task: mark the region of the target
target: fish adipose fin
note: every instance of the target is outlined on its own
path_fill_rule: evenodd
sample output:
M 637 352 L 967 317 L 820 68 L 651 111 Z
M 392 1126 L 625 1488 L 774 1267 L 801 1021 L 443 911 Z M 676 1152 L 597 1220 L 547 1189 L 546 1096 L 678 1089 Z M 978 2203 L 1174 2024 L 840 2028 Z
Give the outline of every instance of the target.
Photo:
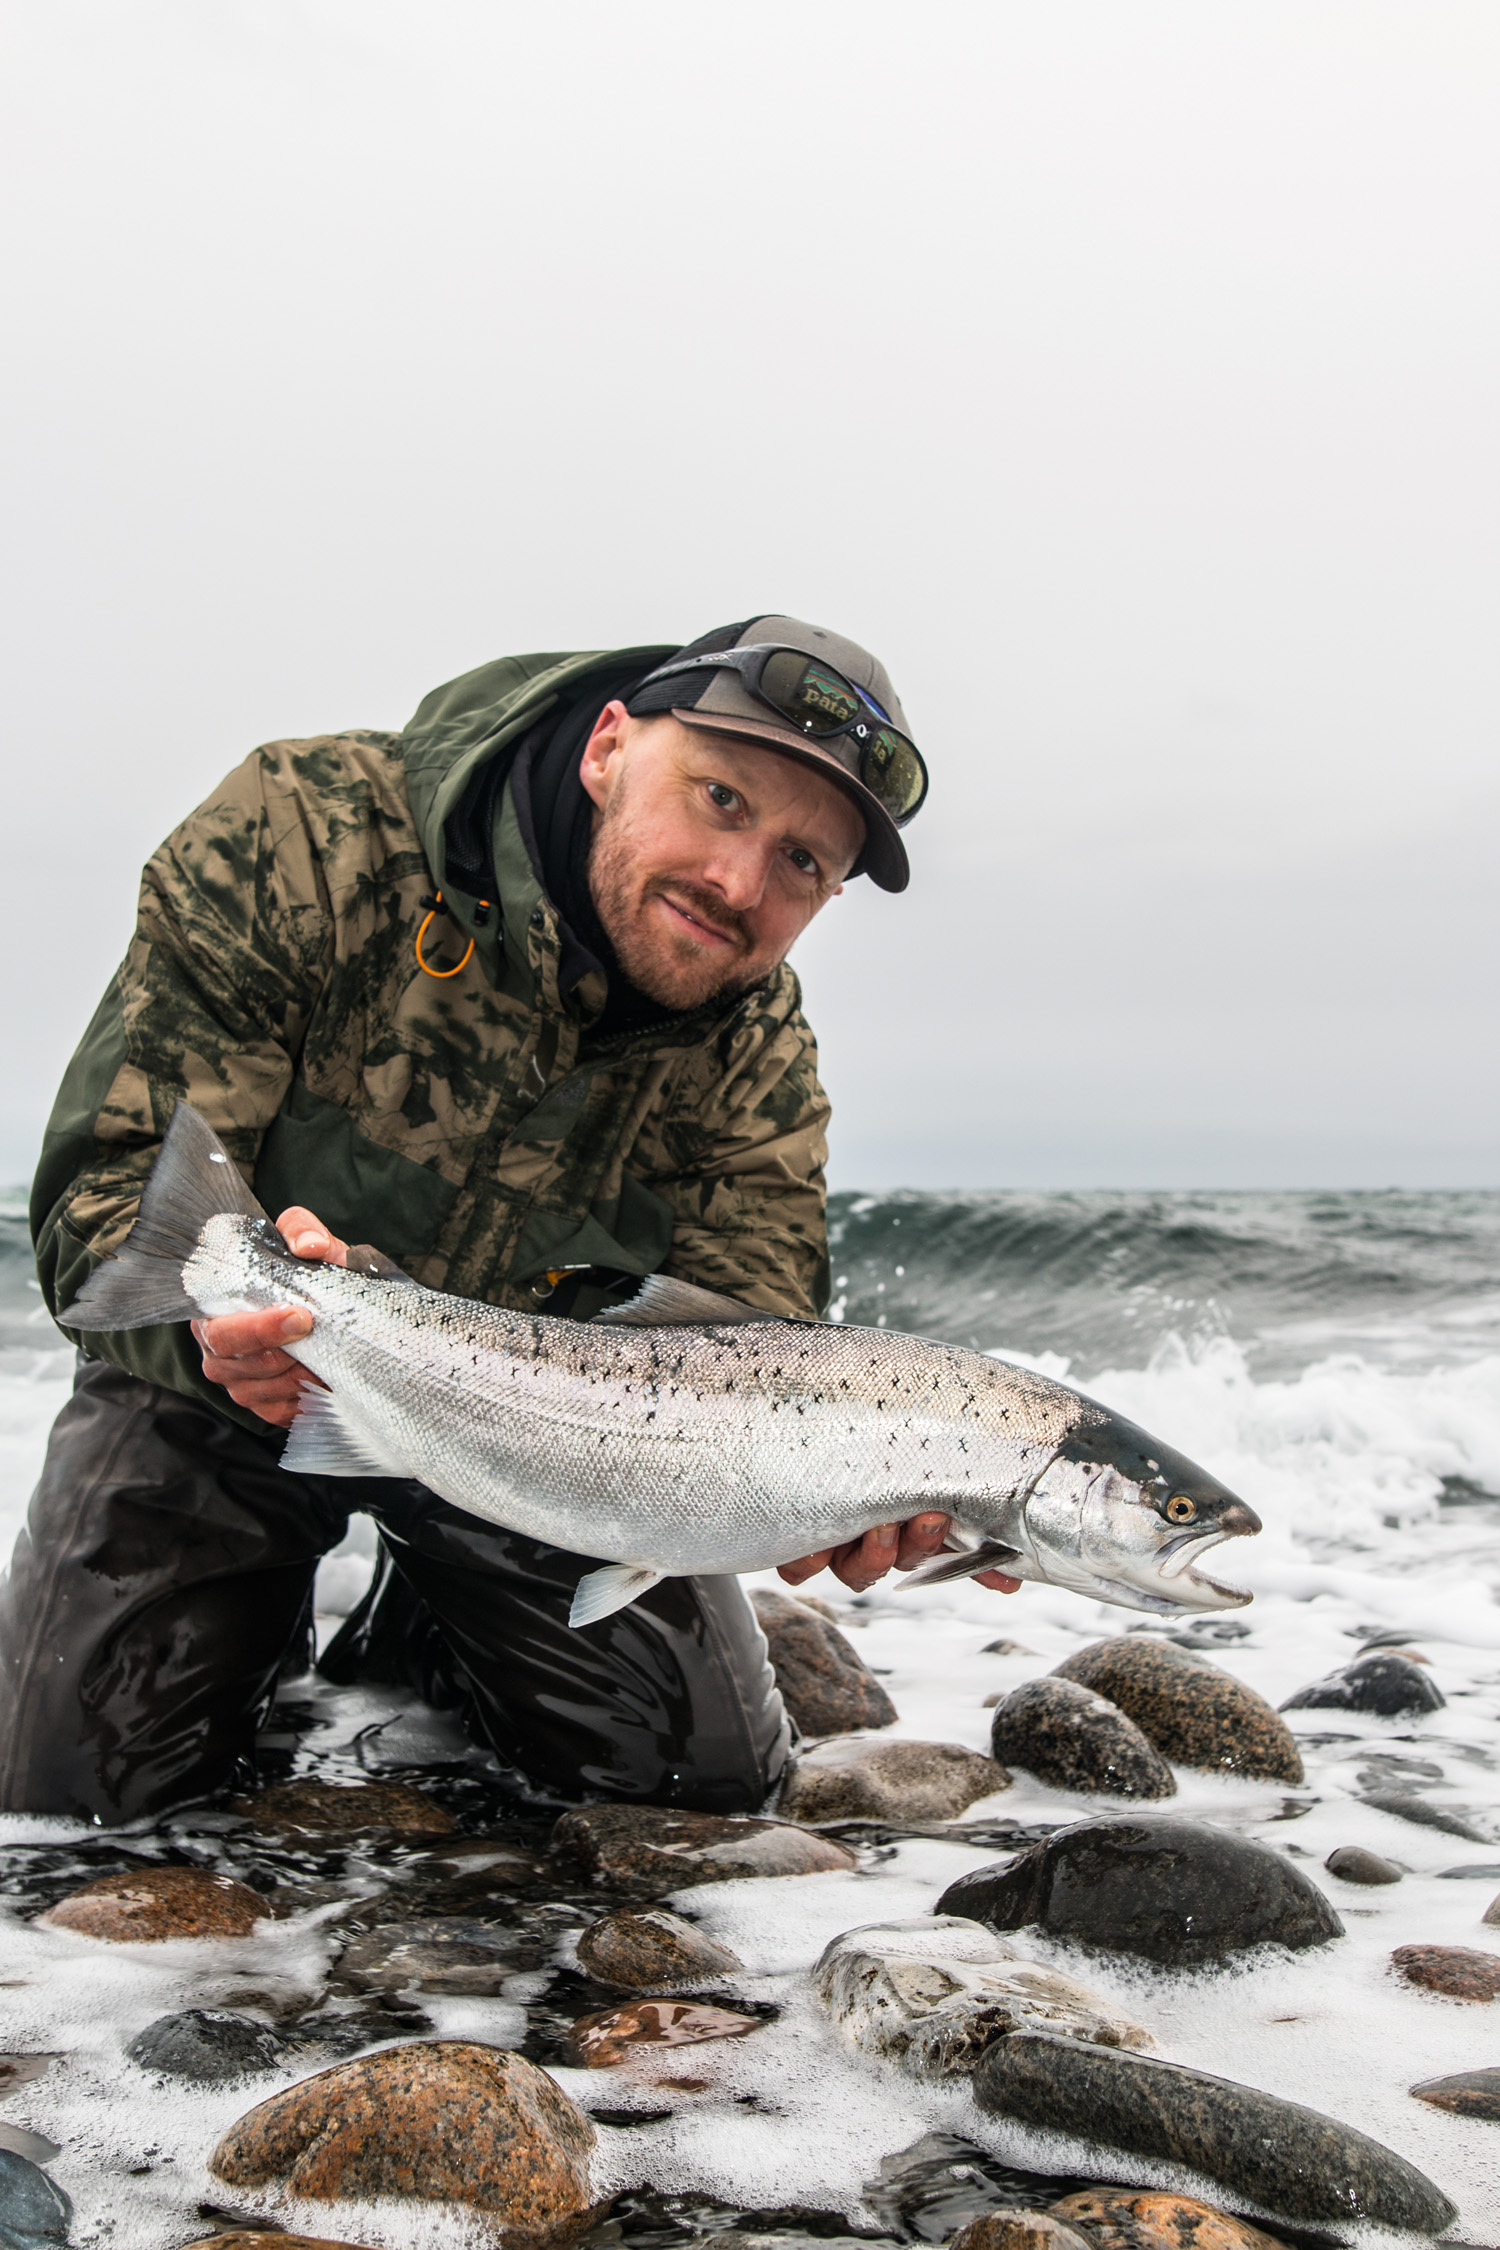
M 575 1628 L 601 1620 L 628 1605 L 660 1581 L 665 1573 L 647 1566 L 624 1563 L 605 1566 L 585 1575 L 576 1588 L 568 1623 Z
M 318 1387 L 305 1387 L 279 1463 L 282 1469 L 297 1473 L 337 1476 L 388 1476 L 408 1474 L 406 1470 L 381 1458 L 369 1438 L 352 1427 L 340 1403 L 331 1392 Z
M 645 1279 L 638 1294 L 626 1303 L 608 1308 L 596 1316 L 596 1324 L 656 1326 L 683 1325 L 722 1325 L 771 1322 L 784 1317 L 670 1277 L 654 1273 Z
M 229 1213 L 270 1222 L 212 1128 L 188 1103 L 179 1102 L 142 1195 L 138 1218 L 116 1254 L 92 1273 L 75 1299 L 58 1316 L 64 1327 L 85 1331 L 131 1329 L 185 1321 L 199 1310 L 184 1288 L 180 1270 L 196 1249 L 204 1226 L 212 1218 Z
M 976 1548 L 954 1553 L 941 1553 L 904 1576 L 897 1590 L 954 1581 L 992 1567 L 1005 1571 L 1009 1565 L 1021 1559 L 1019 1550 L 999 1542 L 985 1541 Z

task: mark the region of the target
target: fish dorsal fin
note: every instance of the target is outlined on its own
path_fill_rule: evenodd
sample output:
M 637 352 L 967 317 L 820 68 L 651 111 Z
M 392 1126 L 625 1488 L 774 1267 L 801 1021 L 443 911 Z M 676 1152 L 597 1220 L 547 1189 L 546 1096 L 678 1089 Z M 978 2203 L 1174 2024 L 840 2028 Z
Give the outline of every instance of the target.
M 784 1317 L 659 1273 L 646 1277 L 637 1295 L 625 1304 L 610 1307 L 596 1316 L 596 1322 L 614 1325 L 666 1326 L 677 1325 L 726 1325 L 769 1322 Z

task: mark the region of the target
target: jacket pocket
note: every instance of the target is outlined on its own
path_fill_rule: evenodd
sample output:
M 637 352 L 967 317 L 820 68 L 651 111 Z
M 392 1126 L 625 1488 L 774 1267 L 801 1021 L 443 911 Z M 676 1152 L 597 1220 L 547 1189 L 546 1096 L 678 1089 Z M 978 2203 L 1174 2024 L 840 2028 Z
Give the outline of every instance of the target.
M 395 1258 L 421 1256 L 432 1248 L 459 1194 L 459 1187 L 411 1159 L 383 1148 L 360 1133 L 352 1116 L 340 1106 L 315 1095 L 297 1080 L 264 1139 L 253 1177 L 256 1195 L 273 1218 L 293 1203 L 307 1206 L 336 1234 L 349 1241 L 368 1241 Z

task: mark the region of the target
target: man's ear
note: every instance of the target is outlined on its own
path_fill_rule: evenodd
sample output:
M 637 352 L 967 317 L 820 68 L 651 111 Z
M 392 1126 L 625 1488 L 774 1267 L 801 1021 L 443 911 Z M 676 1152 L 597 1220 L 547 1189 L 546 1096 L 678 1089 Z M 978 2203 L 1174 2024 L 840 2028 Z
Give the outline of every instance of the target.
M 606 704 L 598 717 L 583 752 L 579 772 L 583 787 L 596 806 L 603 808 L 611 795 L 621 769 L 621 758 L 632 724 L 624 703 L 616 699 Z

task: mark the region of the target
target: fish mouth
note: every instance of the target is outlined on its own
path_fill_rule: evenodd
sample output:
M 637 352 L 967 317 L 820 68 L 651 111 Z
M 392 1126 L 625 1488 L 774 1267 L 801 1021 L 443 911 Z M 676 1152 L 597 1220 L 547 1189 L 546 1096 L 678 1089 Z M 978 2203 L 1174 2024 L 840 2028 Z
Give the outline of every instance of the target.
M 1210 1575 L 1199 1566 L 1207 1552 L 1232 1538 L 1252 1535 L 1261 1529 L 1260 1521 L 1249 1509 L 1238 1503 L 1205 1530 L 1189 1532 L 1165 1543 L 1159 1553 L 1157 1577 L 1160 1581 L 1185 1580 L 1187 1584 L 1214 1595 L 1228 1606 L 1245 1606 L 1254 1598 L 1249 1591 Z

